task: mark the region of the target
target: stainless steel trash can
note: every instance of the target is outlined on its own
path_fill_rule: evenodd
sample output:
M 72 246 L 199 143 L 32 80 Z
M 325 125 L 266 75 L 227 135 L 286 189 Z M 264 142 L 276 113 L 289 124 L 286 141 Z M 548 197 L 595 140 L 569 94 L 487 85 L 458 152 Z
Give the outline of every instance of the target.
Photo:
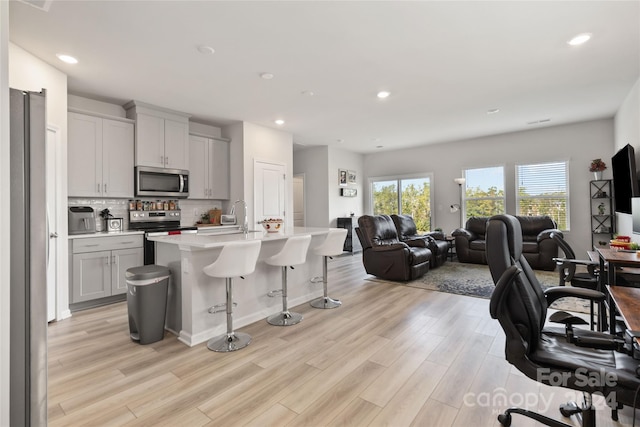
M 170 277 L 170 271 L 167 267 L 156 265 L 146 265 L 127 269 L 125 273 L 127 288 L 127 301 L 130 337 L 141 344 L 149 344 L 163 339 L 167 301 L 168 286 Z

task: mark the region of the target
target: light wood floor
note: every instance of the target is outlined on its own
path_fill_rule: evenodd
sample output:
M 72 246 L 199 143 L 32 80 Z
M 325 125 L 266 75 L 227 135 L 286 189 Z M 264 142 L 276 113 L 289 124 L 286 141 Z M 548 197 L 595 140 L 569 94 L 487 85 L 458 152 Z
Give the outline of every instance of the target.
M 168 332 L 161 342 L 141 347 L 129 339 L 126 302 L 73 314 L 72 318 L 49 325 L 49 426 L 93 426 L 106 425 L 185 426 L 496 426 L 496 415 L 507 406 L 529 406 L 560 420 L 558 405 L 576 394 L 564 389 L 545 387 L 523 376 L 503 360 L 504 338 L 497 322 L 489 317 L 487 300 L 369 281 L 358 255 L 339 257 L 329 263 L 329 294 L 344 301 L 341 308 L 321 311 L 305 304 L 294 309 L 304 315 L 302 323 L 289 327 L 276 327 L 260 321 L 239 330 L 253 335 L 253 342 L 243 350 L 226 354 L 210 352 L 204 344 L 189 349 Z M 610 413 L 599 399 L 598 424 L 602 426 L 630 425 L 632 412 L 627 408 L 620 413 L 620 423 L 611 422 Z M 514 426 L 532 426 L 536 423 L 515 415 Z

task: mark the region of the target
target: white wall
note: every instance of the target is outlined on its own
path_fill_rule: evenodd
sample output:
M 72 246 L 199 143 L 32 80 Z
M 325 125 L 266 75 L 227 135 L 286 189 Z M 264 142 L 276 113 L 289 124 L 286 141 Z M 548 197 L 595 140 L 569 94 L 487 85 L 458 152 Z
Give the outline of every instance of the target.
M 10 269 L 9 255 L 10 251 L 9 232 L 9 208 L 10 203 L 9 144 L 10 137 L 9 128 L 9 80 L 8 76 L 9 34 L 9 2 L 0 1 L 0 8 L 0 200 L 9 201 L 5 208 L 0 210 L 0 426 L 8 426 L 10 420 L 9 416 L 10 398 L 9 380 L 10 372 L 10 313 Z
M 328 151 L 328 185 L 329 215 L 330 226 L 336 227 L 336 217 L 348 217 L 350 213 L 354 213 L 356 217 L 363 214 L 364 206 L 363 202 L 364 198 L 363 184 L 365 180 L 364 173 L 364 155 L 351 152 L 341 149 L 330 147 Z M 339 187 L 339 169 L 344 169 L 356 172 L 356 184 L 350 184 L 346 187 Z M 357 190 L 357 197 L 344 197 L 340 196 L 340 188 L 352 188 Z M 323 226 L 327 226 L 326 222 Z
M 625 99 L 617 113 L 614 120 L 615 124 L 615 152 L 627 144 L 634 146 L 636 158 L 636 165 L 640 167 L 640 80 L 639 78 L 630 92 Z M 634 235 L 632 231 L 632 217 L 630 214 L 616 213 L 617 227 L 618 234 L 631 236 L 633 241 L 640 243 L 640 235 Z
M 272 162 L 285 165 L 286 180 L 285 185 L 285 190 L 287 197 L 285 227 L 293 227 L 293 138 L 290 133 L 246 122 L 222 127 L 222 136 L 231 139 L 230 154 L 230 187 L 231 201 L 239 199 L 245 200 L 248 206 L 248 219 L 250 228 L 256 228 L 256 221 L 254 217 L 254 160 Z
M 507 196 L 507 213 L 515 213 L 515 164 L 559 161 L 569 161 L 570 209 L 570 230 L 565 237 L 578 253 L 583 253 L 591 248 L 589 180 L 594 179 L 588 169 L 590 162 L 594 158 L 607 159 L 614 153 L 613 119 L 598 120 L 472 139 L 403 150 L 374 153 L 365 156 L 364 167 L 366 176 L 385 176 L 432 172 L 434 177 L 432 185 L 434 202 L 433 219 L 434 227 L 440 227 L 449 232 L 459 226 L 459 213 L 451 213 L 448 206 L 459 201 L 459 188 L 453 179 L 462 176 L 463 169 L 496 166 L 505 166 L 505 189 Z M 369 186 L 365 185 L 365 213 L 371 212 Z M 604 173 L 604 179 L 612 177 L 608 168 Z
M 245 198 L 244 155 L 244 127 L 242 122 L 222 127 L 222 136 L 231 140 L 230 143 L 230 154 L 229 152 L 230 162 L 229 169 L 230 201 L 227 205 L 223 207 L 223 212 L 227 213 L 231 203 L 237 200 L 241 200 Z
M 293 169 L 295 174 L 301 173 L 305 173 L 305 215 L 306 225 L 310 227 L 327 227 L 329 222 L 329 183 L 327 175 L 329 169 L 328 160 L 328 146 L 321 146 L 319 147 L 311 147 L 293 152 Z M 337 170 L 336 177 L 333 183 L 337 183 Z

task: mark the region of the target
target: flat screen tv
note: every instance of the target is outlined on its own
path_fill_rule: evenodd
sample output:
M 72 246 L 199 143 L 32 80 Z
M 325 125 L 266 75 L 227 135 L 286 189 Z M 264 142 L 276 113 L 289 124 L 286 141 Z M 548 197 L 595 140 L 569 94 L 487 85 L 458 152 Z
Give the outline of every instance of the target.
M 640 196 L 636 167 L 634 148 L 628 144 L 618 151 L 612 158 L 613 188 L 615 207 L 615 211 L 623 213 L 632 214 L 631 198 Z

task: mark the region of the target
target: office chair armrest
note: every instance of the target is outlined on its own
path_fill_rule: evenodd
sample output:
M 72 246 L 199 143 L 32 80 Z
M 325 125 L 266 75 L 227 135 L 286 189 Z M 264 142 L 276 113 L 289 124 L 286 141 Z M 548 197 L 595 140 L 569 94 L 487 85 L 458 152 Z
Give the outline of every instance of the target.
M 605 300 L 606 296 L 601 292 L 589 289 L 581 288 L 570 288 L 562 286 L 547 288 L 544 292 L 548 305 L 550 305 L 557 300 L 564 297 L 570 297 L 586 299 L 597 302 L 601 302 Z
M 599 263 L 597 262 L 592 261 L 588 260 L 582 260 L 567 258 L 553 258 L 553 259 L 558 265 L 567 264 L 573 264 L 589 266 L 595 266 L 595 267 L 599 266 Z
M 624 339 L 616 336 L 603 333 L 601 337 L 590 336 L 574 335 L 571 340 L 572 343 L 579 347 L 585 347 L 597 349 L 610 350 L 627 353 L 627 351 L 624 347 L 626 343 Z
M 558 236 L 563 237 L 563 234 L 560 230 L 556 229 L 546 229 L 538 233 L 536 241 L 539 243 L 543 240 L 554 238 L 551 236 L 554 234 L 560 235 Z

